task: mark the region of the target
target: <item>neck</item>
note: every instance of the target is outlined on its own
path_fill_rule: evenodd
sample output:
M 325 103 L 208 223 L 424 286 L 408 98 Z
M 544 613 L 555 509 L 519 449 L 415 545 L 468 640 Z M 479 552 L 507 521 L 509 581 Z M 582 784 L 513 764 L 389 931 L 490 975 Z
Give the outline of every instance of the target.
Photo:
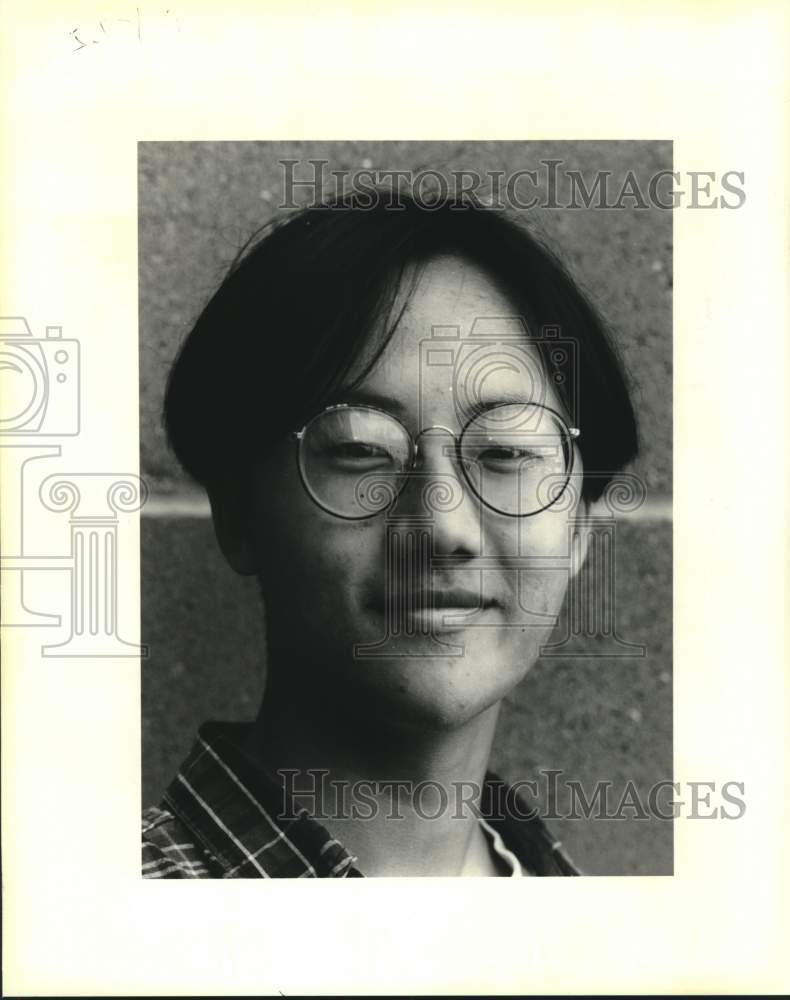
M 296 689 L 284 679 L 289 673 L 273 669 L 270 674 L 261 711 L 248 739 L 247 749 L 269 773 L 290 772 L 283 779 L 294 800 L 295 809 L 305 808 L 358 859 L 358 867 L 367 875 L 457 875 L 470 866 L 482 872 L 490 865 L 488 848 L 474 809 L 479 800 L 499 711 L 499 702 L 456 728 L 420 726 L 387 722 L 387 711 L 366 710 L 337 695 L 303 683 Z

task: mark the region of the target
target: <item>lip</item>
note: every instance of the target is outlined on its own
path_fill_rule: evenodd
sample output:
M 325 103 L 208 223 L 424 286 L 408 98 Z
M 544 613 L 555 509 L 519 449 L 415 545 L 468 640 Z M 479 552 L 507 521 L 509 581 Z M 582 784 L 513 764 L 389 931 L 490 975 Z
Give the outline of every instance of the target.
M 496 600 L 475 590 L 469 590 L 457 587 L 448 589 L 432 588 L 397 590 L 388 590 L 381 597 L 380 610 L 387 606 L 409 612 L 438 610 L 443 612 L 452 611 L 463 613 L 490 608 L 499 605 Z
M 410 631 L 429 632 L 456 631 L 480 622 L 480 618 L 500 606 L 496 600 L 477 591 L 458 587 L 440 588 L 435 587 L 411 590 L 397 590 L 386 593 L 378 610 L 382 611 L 386 608 L 394 624 L 398 621 Z
M 472 609 L 468 606 L 449 606 L 441 608 L 421 607 L 405 610 L 404 621 L 408 631 L 426 634 L 461 631 L 474 624 L 482 624 L 481 619 L 489 616 L 495 609 L 495 605 L 491 604 L 482 607 L 478 602 Z
M 461 588 L 442 589 L 438 588 L 433 588 L 405 594 L 411 607 L 434 609 L 447 611 L 451 610 L 466 611 L 481 609 L 493 606 L 495 602 L 478 592 Z

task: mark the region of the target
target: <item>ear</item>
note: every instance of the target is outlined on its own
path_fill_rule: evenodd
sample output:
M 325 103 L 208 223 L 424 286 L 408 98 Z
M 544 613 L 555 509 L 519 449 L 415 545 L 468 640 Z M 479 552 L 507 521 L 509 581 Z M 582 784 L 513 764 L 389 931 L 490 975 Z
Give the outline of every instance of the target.
M 253 535 L 250 523 L 249 505 L 241 490 L 224 487 L 208 489 L 216 538 L 227 562 L 239 575 L 254 575 L 257 571 L 257 562 Z

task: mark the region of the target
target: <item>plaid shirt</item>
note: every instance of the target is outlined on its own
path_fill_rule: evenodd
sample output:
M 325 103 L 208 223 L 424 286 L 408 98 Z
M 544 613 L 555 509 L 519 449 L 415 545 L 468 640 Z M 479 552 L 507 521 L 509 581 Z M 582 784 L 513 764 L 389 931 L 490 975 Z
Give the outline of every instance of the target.
M 282 787 L 253 764 L 239 748 L 240 737 L 247 724 L 210 722 L 202 726 L 192 750 L 165 794 L 161 806 L 144 810 L 142 830 L 142 873 L 144 878 L 241 878 L 362 877 L 354 857 L 303 809 L 295 811 L 284 798 Z M 527 875 L 579 875 L 580 873 L 534 811 L 524 819 L 529 808 L 521 798 L 518 816 L 492 808 L 506 786 L 490 771 L 486 776 L 480 808 L 489 828 L 516 857 Z

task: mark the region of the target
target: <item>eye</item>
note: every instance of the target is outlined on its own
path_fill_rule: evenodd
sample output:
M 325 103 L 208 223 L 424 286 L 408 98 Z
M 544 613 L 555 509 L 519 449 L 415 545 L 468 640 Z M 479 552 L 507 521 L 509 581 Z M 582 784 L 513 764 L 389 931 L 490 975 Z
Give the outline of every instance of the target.
M 327 456 L 330 461 L 342 467 L 365 468 L 378 466 L 392 462 L 392 457 L 386 449 L 378 445 L 360 441 L 349 441 L 347 442 L 338 442 L 327 448 Z
M 479 450 L 474 460 L 492 471 L 508 472 L 513 473 L 529 467 L 542 460 L 542 456 L 534 451 L 529 449 L 502 445 L 498 445 Z

